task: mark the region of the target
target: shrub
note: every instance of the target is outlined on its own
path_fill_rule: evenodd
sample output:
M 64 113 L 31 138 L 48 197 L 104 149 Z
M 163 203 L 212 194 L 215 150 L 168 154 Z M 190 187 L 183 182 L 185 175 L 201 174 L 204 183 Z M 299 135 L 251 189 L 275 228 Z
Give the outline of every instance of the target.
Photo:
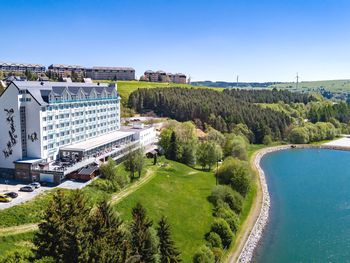
M 215 258 L 215 262 L 220 262 L 221 258 L 222 258 L 223 252 L 222 248 L 217 247 L 213 247 L 212 250 L 213 253 Z
M 213 232 L 211 232 L 207 235 L 206 239 L 208 242 L 209 247 L 213 248 L 215 247 L 222 248 L 222 241 L 220 237 L 217 233 Z
M 213 188 L 211 195 L 208 199 L 216 206 L 221 202 L 227 203 L 231 209 L 237 213 L 238 214 L 241 212 L 242 208 L 243 199 L 241 195 L 230 187 L 225 185 L 220 185 Z
M 238 192 L 243 196 L 245 196 L 249 190 L 251 177 L 250 170 L 249 166 L 247 162 L 236 159 L 232 157 L 227 157 L 224 161 L 219 169 L 218 174 L 218 179 L 221 184 L 230 184 L 232 188 Z
M 224 219 L 228 224 L 233 233 L 236 233 L 238 229 L 239 223 L 239 219 L 238 215 L 234 212 L 228 207 L 223 204 L 221 204 L 216 207 L 214 215 L 217 217 Z
M 228 224 L 224 219 L 220 218 L 217 219 L 216 218 L 211 227 L 211 231 L 217 233 L 220 237 L 222 241 L 223 246 L 228 248 L 231 243 L 234 236 L 234 235 L 230 228 Z
M 199 248 L 193 257 L 193 262 L 196 263 L 213 263 L 215 262 L 215 258 L 213 253 L 207 246 L 203 246 Z
M 263 139 L 263 143 L 264 145 L 268 145 L 272 144 L 272 139 L 271 135 L 265 135 Z

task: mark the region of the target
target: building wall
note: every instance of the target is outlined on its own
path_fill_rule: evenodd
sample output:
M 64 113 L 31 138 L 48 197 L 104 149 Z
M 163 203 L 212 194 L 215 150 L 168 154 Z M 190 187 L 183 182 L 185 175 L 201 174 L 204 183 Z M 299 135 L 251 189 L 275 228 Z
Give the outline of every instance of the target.
M 2 124 L 0 136 L 0 167 L 14 169 L 14 161 L 22 158 L 21 134 L 20 125 L 19 102 L 19 97 L 18 99 L 19 92 L 17 88 L 12 83 L 0 97 L 0 123 Z M 6 110 L 10 111 L 11 109 L 14 110 L 12 114 L 7 113 Z M 13 120 L 13 126 L 14 132 L 11 131 L 11 126 Z M 13 138 L 10 137 L 10 133 Z M 9 118 L 9 120 L 6 119 Z
M 140 142 L 141 146 L 146 146 L 154 143 L 155 141 L 156 136 L 156 132 L 154 127 L 149 127 L 149 128 L 142 130 L 139 135 Z
M 92 79 L 97 80 L 114 80 L 112 79 L 121 80 L 134 80 L 135 78 L 135 71 L 133 70 L 111 70 L 93 69 L 90 69 L 86 70 L 86 76 Z

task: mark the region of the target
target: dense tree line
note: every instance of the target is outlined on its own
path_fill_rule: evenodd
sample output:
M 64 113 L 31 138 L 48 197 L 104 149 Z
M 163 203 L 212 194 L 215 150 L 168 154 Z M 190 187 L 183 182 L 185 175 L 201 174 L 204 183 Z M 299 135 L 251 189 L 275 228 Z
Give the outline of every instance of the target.
M 304 93 L 291 92 L 287 90 L 278 90 L 274 88 L 273 90 L 249 89 L 224 89 L 223 93 L 241 101 L 253 103 L 274 103 L 283 102 L 288 104 L 293 103 L 303 103 L 305 104 L 316 99 L 314 97 Z
M 289 137 L 288 135 L 289 140 L 291 143 L 302 144 L 306 144 L 311 142 L 315 142 L 325 140 L 329 140 L 333 139 L 340 134 L 340 129 L 337 129 L 332 123 L 328 122 L 318 122 L 315 124 L 308 122 L 310 123 L 306 123 L 302 126 L 293 128 L 290 132 Z
M 77 263 L 118 262 L 153 263 L 151 262 L 170 263 L 181 262 L 180 254 L 172 238 L 170 226 L 166 218 L 162 217 L 157 226 L 153 227 L 153 222 L 147 215 L 145 208 L 139 202 L 132 210 L 132 219 L 130 223 L 124 223 L 119 217 L 107 201 L 103 201 L 94 207 L 89 206 L 84 194 L 79 190 L 68 195 L 59 190 L 54 194 L 53 199 L 45 211 L 37 233 L 35 233 L 33 242 L 35 246 L 32 253 L 19 256 L 15 254 L 7 256 L 3 262 L 13 262 L 68 263 L 73 262 Z
M 226 92 L 218 92 L 207 89 L 157 88 L 153 89 L 139 89 L 131 94 L 129 98 L 129 106 L 139 112 L 150 110 L 161 116 L 166 116 L 181 121 L 186 121 L 191 120 L 205 124 L 205 123 L 222 132 L 231 132 L 237 124 L 245 124 L 253 134 L 253 141 L 261 144 L 265 135 L 271 135 L 273 139 L 280 139 L 284 137 L 286 128 L 290 125 L 291 121 L 290 117 L 283 113 L 274 111 L 268 108 L 264 109 L 248 101 L 240 100 L 228 95 Z M 242 94 L 247 92 L 242 90 Z

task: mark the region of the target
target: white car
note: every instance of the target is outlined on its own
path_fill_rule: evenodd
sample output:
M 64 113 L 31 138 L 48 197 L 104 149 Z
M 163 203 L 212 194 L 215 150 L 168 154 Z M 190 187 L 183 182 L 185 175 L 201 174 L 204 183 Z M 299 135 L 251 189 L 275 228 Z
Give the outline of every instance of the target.
M 32 186 L 35 188 L 40 188 L 41 186 L 39 182 L 34 182 L 29 185 Z

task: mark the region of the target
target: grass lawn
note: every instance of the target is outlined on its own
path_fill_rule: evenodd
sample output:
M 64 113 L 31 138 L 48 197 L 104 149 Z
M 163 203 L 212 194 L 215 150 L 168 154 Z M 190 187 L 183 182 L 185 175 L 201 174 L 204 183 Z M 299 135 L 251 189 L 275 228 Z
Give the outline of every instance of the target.
M 142 81 L 117 81 L 117 89 L 122 99 L 122 104 L 126 105 L 130 94 L 139 88 L 154 88 L 165 87 L 163 88 L 170 87 L 174 87 L 193 88 L 209 88 L 221 91 L 224 89 L 222 88 L 214 88 L 203 86 L 195 86 L 187 84 L 169 83 L 148 82 Z M 105 81 L 101 80 L 103 81 L 98 81 L 101 82 L 113 83 L 116 81 Z
M 33 246 L 32 240 L 34 235 L 34 232 L 28 232 L 26 233 L 19 234 L 15 235 L 5 236 L 0 236 L 0 260 L 4 257 L 9 253 L 16 251 L 21 254 L 26 252 L 30 252 L 30 250 Z
M 149 216 L 154 220 L 154 225 L 160 219 L 161 215 L 165 215 L 171 224 L 173 236 L 177 245 L 182 253 L 183 262 L 191 262 L 194 253 L 198 247 L 205 243 L 204 236 L 209 230 L 213 220 L 212 211 L 212 205 L 208 202 L 207 198 L 215 184 L 215 178 L 212 172 L 205 172 L 199 171 L 182 164 L 171 161 L 167 161 L 169 165 L 165 168 L 160 168 L 157 172 L 156 176 L 147 184 L 133 193 L 116 205 L 116 209 L 123 219 L 127 221 L 131 220 L 131 211 L 137 202 L 142 203 L 147 210 Z

